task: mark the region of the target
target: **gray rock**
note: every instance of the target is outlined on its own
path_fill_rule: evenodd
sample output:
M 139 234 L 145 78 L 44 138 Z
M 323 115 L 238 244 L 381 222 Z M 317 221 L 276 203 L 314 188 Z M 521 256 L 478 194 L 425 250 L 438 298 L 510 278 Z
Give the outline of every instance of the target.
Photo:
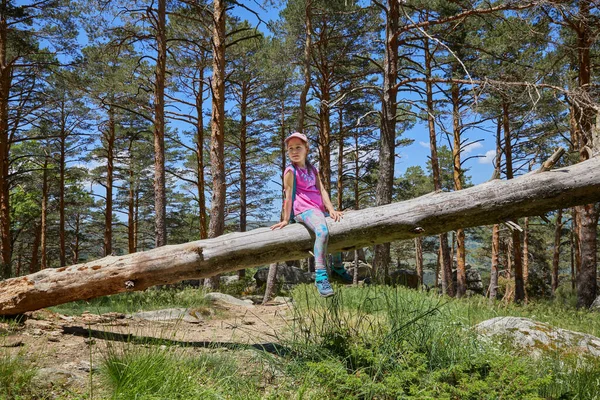
M 596 357 L 600 356 L 600 338 L 584 333 L 553 327 L 547 324 L 520 317 L 498 317 L 484 321 L 475 326 L 476 331 L 485 337 L 489 338 L 494 337 L 503 337 L 508 339 L 514 346 L 528 350 L 535 356 L 540 356 L 545 352 L 549 352 L 561 351 L 572 353 L 578 353 L 595 356 Z
M 221 276 L 220 279 L 220 283 L 224 285 L 228 285 L 239 281 L 239 277 L 236 275 L 231 275 L 229 276 Z
M 202 321 L 202 316 L 195 313 L 192 310 L 184 308 L 173 308 L 171 309 L 167 309 L 144 312 L 135 313 L 130 317 L 151 321 L 162 321 L 164 322 L 176 320 L 180 320 L 191 323 L 198 323 Z
M 311 281 L 311 274 L 296 267 L 280 264 L 277 269 L 276 281 L 281 284 L 291 284 L 310 283 Z M 267 280 L 268 272 L 268 268 L 260 268 L 253 277 L 256 281 L 256 286 L 261 286 L 265 284 Z
M 600 311 L 600 296 L 598 296 L 591 305 L 589 310 Z
M 214 302 L 218 302 L 228 304 L 235 305 L 252 308 L 255 306 L 249 303 L 244 300 L 239 299 L 229 295 L 217 292 L 213 292 L 206 294 L 205 298 Z
M 31 385 L 37 388 L 44 389 L 51 389 L 57 387 L 73 386 L 82 387 L 86 382 L 86 375 L 79 373 L 75 373 L 67 369 L 59 368 L 42 368 L 37 371 L 31 382 Z

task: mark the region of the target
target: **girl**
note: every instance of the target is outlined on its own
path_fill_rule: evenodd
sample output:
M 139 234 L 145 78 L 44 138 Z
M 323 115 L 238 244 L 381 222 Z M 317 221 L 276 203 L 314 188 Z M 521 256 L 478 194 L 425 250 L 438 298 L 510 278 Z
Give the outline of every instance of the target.
M 343 217 L 343 213 L 334 209 L 328 194 L 320 181 L 317 169 L 308 162 L 307 158 L 309 147 L 307 138 L 303 133 L 296 132 L 285 139 L 288 155 L 293 165 L 287 167 L 284 173 L 284 189 L 285 193 L 284 212 L 284 217 L 282 221 L 272 226 L 271 229 L 279 229 L 289 224 L 292 216 L 297 221 L 302 223 L 314 232 L 316 237 L 314 245 L 315 269 L 315 284 L 320 295 L 324 297 L 332 296 L 334 292 L 329 282 L 326 267 L 327 242 L 329 234 L 325 218 L 326 210 L 334 221 L 339 222 Z M 347 283 L 351 283 L 352 279 L 340 263 L 331 269 L 339 278 Z

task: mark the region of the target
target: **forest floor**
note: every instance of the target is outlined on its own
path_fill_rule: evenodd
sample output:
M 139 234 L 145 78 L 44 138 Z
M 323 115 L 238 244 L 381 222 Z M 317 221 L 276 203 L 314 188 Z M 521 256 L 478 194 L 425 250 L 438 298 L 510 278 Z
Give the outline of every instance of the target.
M 97 371 L 102 361 L 110 352 L 111 347 L 152 342 L 152 338 L 169 340 L 171 344 L 179 344 L 191 351 L 206 351 L 207 347 L 214 351 L 227 351 L 231 345 L 245 345 L 277 343 L 293 319 L 293 310 L 289 303 L 273 302 L 267 305 L 243 306 L 231 304 L 216 303 L 196 321 L 188 322 L 184 319 L 155 321 L 143 319 L 119 313 L 94 314 L 86 312 L 79 316 L 67 316 L 48 310 L 41 310 L 27 314 L 27 319 L 18 323 L 0 322 L 0 350 L 13 356 L 29 358 L 43 373 L 39 383 L 51 390 L 66 386 L 80 395 L 90 390 L 91 371 Z M 152 345 L 162 345 L 156 342 Z

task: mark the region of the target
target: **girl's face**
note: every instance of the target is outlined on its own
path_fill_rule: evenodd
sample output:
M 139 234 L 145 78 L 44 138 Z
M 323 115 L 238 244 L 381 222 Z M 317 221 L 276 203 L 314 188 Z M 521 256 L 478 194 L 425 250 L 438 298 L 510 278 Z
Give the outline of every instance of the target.
M 287 146 L 288 155 L 291 161 L 295 163 L 305 163 L 308 151 L 308 147 L 305 142 L 298 138 L 293 138 L 288 141 Z

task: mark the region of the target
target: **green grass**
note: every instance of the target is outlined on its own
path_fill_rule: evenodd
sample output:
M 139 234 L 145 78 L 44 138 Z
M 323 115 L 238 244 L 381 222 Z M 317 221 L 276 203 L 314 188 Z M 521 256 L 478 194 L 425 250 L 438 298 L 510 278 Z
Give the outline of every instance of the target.
M 481 341 L 471 328 L 475 323 L 500 315 L 524 316 L 565 328 L 596 334 L 598 325 L 596 314 L 575 311 L 567 306 L 544 302 L 520 306 L 495 303 L 490 305 L 485 298 L 449 299 L 407 289 L 375 286 L 359 288 L 336 288 L 337 295 L 330 299 L 321 299 L 311 286 L 303 286 L 295 289 L 294 296 L 297 305 L 291 337 L 286 344 L 293 349 L 292 356 L 279 366 L 292 376 L 302 376 L 317 383 L 314 387 L 325 397 L 334 399 L 399 398 L 432 399 L 600 399 L 597 388 L 600 381 L 600 359 L 579 357 L 566 360 L 562 355 L 549 354 L 539 359 L 533 359 L 522 352 L 499 343 Z
M 36 373 L 36 368 L 31 362 L 27 360 L 25 356 L 22 352 L 16 356 L 12 356 L 8 351 L 5 350 L 0 352 L 0 398 L 9 400 L 12 399 L 28 399 L 35 395 L 35 393 L 31 386 L 31 382 Z
M 238 362 L 233 356 L 221 354 L 198 353 L 194 354 L 185 350 L 174 347 L 148 347 L 126 344 L 119 346 L 110 346 L 105 353 L 101 368 L 102 376 L 108 386 L 111 399 L 219 399 L 223 398 L 248 400 L 261 398 L 258 385 L 259 379 L 258 371 L 249 374 L 238 366 Z
M 124 293 L 108 296 L 101 297 L 85 301 L 77 301 L 53 307 L 51 309 L 56 312 L 67 315 L 80 315 L 86 311 L 92 313 L 101 314 L 109 312 L 130 313 L 141 311 L 148 311 L 169 308 L 202 308 L 207 307 L 211 304 L 205 297 L 205 293 L 203 289 L 188 288 L 181 289 L 169 288 L 158 289 L 152 288 L 145 291 Z
M 537 360 L 502 343 L 480 340 L 472 328 L 476 323 L 498 316 L 522 316 L 563 328 L 600 336 L 600 319 L 596 313 L 576 310 L 573 306 L 573 293 L 563 289 L 555 301 L 535 301 L 523 306 L 490 301 L 484 298 L 452 299 L 409 289 L 379 286 L 355 287 L 336 287 L 336 297 L 325 299 L 319 297 L 313 285 L 301 285 L 294 290 L 295 314 L 279 340 L 290 350 L 282 355 L 271 355 L 259 351 L 206 349 L 202 350 L 152 344 L 109 343 L 99 362 L 101 381 L 95 373 L 93 380 L 102 383 L 103 390 L 95 394 L 95 398 L 130 399 L 324 399 L 553 399 L 600 400 L 600 359 L 549 352 Z M 203 291 L 191 289 L 164 289 L 129 293 L 57 307 L 56 311 L 74 314 L 84 312 L 129 312 L 171 307 L 200 307 L 206 304 Z M 30 383 L 36 367 L 22 354 L 13 358 L 0 354 L 0 399 L 44 398 L 42 394 L 32 392 Z

